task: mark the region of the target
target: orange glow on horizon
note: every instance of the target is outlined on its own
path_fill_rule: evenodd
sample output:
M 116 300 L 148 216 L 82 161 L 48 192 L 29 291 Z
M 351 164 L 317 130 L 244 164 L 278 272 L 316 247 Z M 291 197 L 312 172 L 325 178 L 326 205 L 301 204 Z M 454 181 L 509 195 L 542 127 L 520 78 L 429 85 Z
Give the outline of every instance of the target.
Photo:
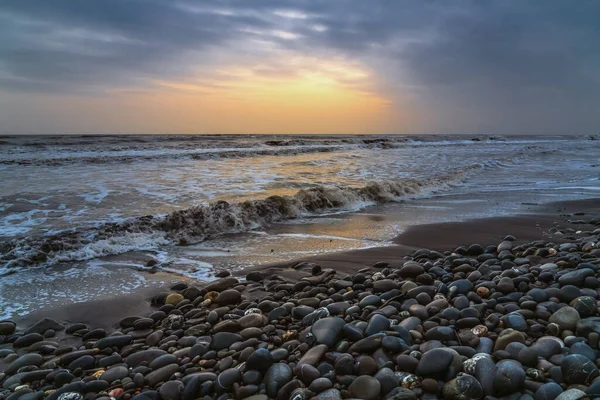
M 214 71 L 200 71 L 195 77 L 173 81 L 155 81 L 153 85 L 145 89 L 132 89 L 124 88 L 112 91 L 103 96 L 71 96 L 38 98 L 39 105 L 28 103 L 29 108 L 38 107 L 53 116 L 53 120 L 44 120 L 42 126 L 31 129 L 64 131 L 60 125 L 66 120 L 72 128 L 68 132 L 97 133 L 92 127 L 102 126 L 105 133 L 272 133 L 280 134 L 395 133 L 413 122 L 409 111 L 400 112 L 397 105 L 374 91 L 369 73 L 358 66 L 337 62 L 324 62 L 304 57 L 296 57 L 283 64 L 264 64 L 243 68 L 239 67 L 221 68 Z

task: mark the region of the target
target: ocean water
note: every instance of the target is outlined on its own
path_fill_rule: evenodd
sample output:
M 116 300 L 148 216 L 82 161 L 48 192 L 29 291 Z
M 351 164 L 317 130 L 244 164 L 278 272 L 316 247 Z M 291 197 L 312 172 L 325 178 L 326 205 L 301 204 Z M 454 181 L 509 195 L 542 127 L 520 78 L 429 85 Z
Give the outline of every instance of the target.
M 108 135 L 100 136 L 0 136 L 0 308 L 0 317 L 13 316 L 66 301 L 86 301 L 118 292 L 125 293 L 145 284 L 146 270 L 156 270 L 207 281 L 221 268 L 236 269 L 327 252 L 390 245 L 390 240 L 409 225 L 522 212 L 528 204 L 560 200 L 595 197 L 600 194 L 600 141 L 586 136 L 342 136 L 190 135 Z M 111 282 L 100 290 L 94 289 L 93 279 Z M 37 300 L 31 300 L 30 281 L 35 282 Z M 92 282 L 81 286 L 69 284 L 78 281 Z

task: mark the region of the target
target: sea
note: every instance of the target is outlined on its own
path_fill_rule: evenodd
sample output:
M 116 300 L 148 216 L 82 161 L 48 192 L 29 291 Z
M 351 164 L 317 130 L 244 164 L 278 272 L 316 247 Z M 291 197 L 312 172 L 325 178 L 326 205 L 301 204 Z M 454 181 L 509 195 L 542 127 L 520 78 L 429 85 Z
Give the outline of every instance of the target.
M 600 196 L 600 137 L 585 135 L 553 136 L 463 135 L 57 135 L 19 136 L 0 136 L 0 318 L 11 318 L 72 302 L 82 302 L 130 293 L 149 284 L 148 275 L 155 272 L 208 282 L 223 268 L 231 271 L 319 254 L 381 246 L 393 246 L 392 239 L 408 227 L 419 224 L 455 221 L 528 212 L 535 204 Z

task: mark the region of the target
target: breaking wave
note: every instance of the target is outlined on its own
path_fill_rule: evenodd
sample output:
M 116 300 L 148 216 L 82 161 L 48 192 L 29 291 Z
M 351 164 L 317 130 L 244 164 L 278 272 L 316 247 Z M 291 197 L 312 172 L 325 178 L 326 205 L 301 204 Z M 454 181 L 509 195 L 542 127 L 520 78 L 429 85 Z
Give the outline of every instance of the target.
M 104 256 L 138 250 L 155 250 L 167 245 L 196 243 L 216 236 L 253 230 L 277 222 L 338 211 L 355 211 L 368 205 L 405 200 L 417 197 L 423 197 L 456 184 L 469 173 L 484 166 L 477 164 L 440 176 L 422 181 L 410 180 L 371 182 L 361 187 L 342 186 L 316 186 L 304 189 L 291 196 L 273 196 L 263 199 L 232 203 L 221 201 L 207 205 L 197 206 L 163 215 L 150 215 L 131 218 L 121 222 L 107 223 L 91 228 L 70 230 L 38 237 L 16 238 L 0 242 L 0 274 L 14 272 L 15 268 L 33 265 L 46 265 L 91 259 Z

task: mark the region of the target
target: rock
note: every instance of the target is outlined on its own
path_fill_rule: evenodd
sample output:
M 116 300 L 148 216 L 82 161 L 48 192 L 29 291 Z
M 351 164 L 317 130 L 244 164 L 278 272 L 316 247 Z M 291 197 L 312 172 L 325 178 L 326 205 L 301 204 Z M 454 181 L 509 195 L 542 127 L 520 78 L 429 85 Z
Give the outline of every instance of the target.
M 224 391 L 228 391 L 236 382 L 240 382 L 242 379 L 242 375 L 239 369 L 235 368 L 229 368 L 220 373 L 217 378 L 216 383 L 217 387 Z
M 164 383 L 159 389 L 159 393 L 162 400 L 180 400 L 182 397 L 184 389 L 184 386 L 182 382 L 177 380 L 169 381 Z
M 106 371 L 101 375 L 99 379 L 103 380 L 110 383 L 124 378 L 128 376 L 129 372 L 129 370 L 125 367 L 121 366 L 117 366 L 112 368 L 111 368 Z
M 433 340 L 437 340 L 443 342 L 452 341 L 456 340 L 456 335 L 453 329 L 449 327 L 445 326 L 437 326 L 428 330 L 425 334 L 425 339 L 429 341 Z
M 155 387 L 158 383 L 167 381 L 172 375 L 179 371 L 180 368 L 178 364 L 171 364 L 151 372 L 147 375 L 145 377 L 146 384 L 151 387 Z
M 219 332 L 214 335 L 212 339 L 210 347 L 215 350 L 220 350 L 228 348 L 234 343 L 243 341 L 243 338 L 239 334 L 228 332 Z
M 575 331 L 577 324 L 581 318 L 580 318 L 579 314 L 575 308 L 568 306 L 561 308 L 552 314 L 549 319 L 549 322 L 558 324 L 561 330 L 566 330 Z
M 588 385 L 599 375 L 599 371 L 594 362 L 582 355 L 578 354 L 572 354 L 564 357 L 561 363 L 561 369 L 563 377 L 568 384 L 579 384 Z
M 483 391 L 481 385 L 476 378 L 470 375 L 463 374 L 446 383 L 443 388 L 444 399 L 453 400 L 467 400 L 472 399 L 474 400 L 483 398 Z
M 298 362 L 297 366 L 301 366 L 303 364 L 307 364 L 312 366 L 316 366 L 327 351 L 329 346 L 322 344 L 311 348 L 306 352 Z
M 246 365 L 248 369 L 257 370 L 263 372 L 265 372 L 274 362 L 272 354 L 266 348 L 260 348 L 255 350 L 246 361 Z
M 554 400 L 578 400 L 585 399 L 586 397 L 586 393 L 578 389 L 568 389 L 556 397 Z
M 553 400 L 564 391 L 561 386 L 554 382 L 549 382 L 540 386 L 535 393 L 535 400 Z
M 42 335 L 38 333 L 30 333 L 17 338 L 14 342 L 12 346 L 16 348 L 27 347 L 33 344 L 41 341 L 44 339 Z
M 597 313 L 596 303 L 595 299 L 589 296 L 580 296 L 573 300 L 569 305 L 574 308 L 578 313 L 581 318 L 585 318 L 593 316 Z
M 520 391 L 526 379 L 526 374 L 521 364 L 513 360 L 502 360 L 496 364 L 497 368 L 494 379 L 494 389 L 498 394 L 505 395 Z
M 327 378 L 318 378 L 313 381 L 309 386 L 309 390 L 310 390 L 315 393 L 319 393 L 324 391 L 333 387 L 333 383 Z
M 268 319 L 264 315 L 253 313 L 246 315 L 237 320 L 238 323 L 241 329 L 251 328 L 252 327 L 261 328 L 268 323 Z
M 316 396 L 315 395 L 315 399 L 320 400 L 342 400 L 342 397 L 340 391 L 336 389 L 329 389 L 323 392 L 322 392 Z M 293 399 L 295 400 L 300 399 L 304 399 L 307 397 L 294 397 Z
M 394 371 L 389 368 L 385 367 L 380 369 L 374 376 L 379 382 L 381 386 L 380 395 L 385 395 L 395 388 L 399 386 L 399 378 L 395 375 Z
M 121 348 L 126 345 L 133 341 L 133 336 L 129 335 L 120 335 L 118 336 L 111 336 L 103 338 L 99 340 L 95 343 L 94 347 L 102 350 L 106 348 L 110 348 L 114 347 Z
M 586 277 L 594 275 L 594 271 L 590 269 L 584 268 L 585 269 L 580 269 L 572 271 L 562 275 L 558 280 L 559 284 L 562 286 L 568 285 L 572 285 L 578 287 L 583 287 L 583 284 Z
M 16 327 L 16 324 L 10 321 L 1 321 L 0 324 L 0 335 L 6 335 L 6 336 L 11 334 L 15 331 Z
M 398 283 L 392 280 L 388 279 L 383 279 L 377 281 L 373 283 L 373 288 L 374 292 L 387 292 L 394 289 L 398 289 L 400 286 Z
M 380 314 L 374 314 L 370 319 L 366 328 L 365 332 L 368 337 L 372 335 L 390 329 L 390 323 L 389 319 Z
M 324 344 L 333 349 L 335 345 L 342 337 L 342 330 L 346 322 L 342 318 L 336 317 L 329 317 L 320 319 L 314 323 L 311 330 L 318 344 Z
M 381 389 L 381 385 L 379 381 L 375 378 L 370 376 L 363 375 L 355 379 L 350 385 L 348 389 L 351 396 L 358 399 L 371 400 L 375 400 L 379 398 L 380 393 Z
M 212 282 L 205 287 L 206 292 L 217 291 L 215 292 L 220 292 L 233 287 L 239 283 L 237 279 L 233 277 L 227 277 Z
M 167 296 L 165 300 L 165 304 L 169 304 L 175 306 L 184 299 L 184 296 L 178 293 L 172 293 Z
M 267 391 L 267 395 L 271 398 L 276 398 L 279 390 L 293 378 L 292 371 L 288 364 L 280 363 L 275 363 L 268 369 L 264 377 L 264 382 L 266 386 Z
M 506 346 L 510 343 L 514 342 L 525 343 L 525 336 L 521 332 L 511 329 L 505 329 L 499 334 L 494 347 L 494 351 L 504 350 Z
M 130 367 L 134 368 L 143 362 L 149 363 L 156 358 L 168 353 L 166 351 L 158 349 L 147 349 L 149 350 L 144 350 L 130 355 L 125 358 L 125 363 Z
M 415 373 L 420 376 L 431 377 L 447 381 L 455 377 L 462 368 L 462 363 L 459 355 L 456 351 L 449 348 L 435 348 L 424 353 L 419 361 Z
M 241 293 L 236 290 L 232 289 L 227 289 L 220 293 L 219 294 L 215 300 L 216 303 L 220 305 L 229 305 L 238 304 L 241 300 Z
M 60 331 L 64 329 L 64 325 L 63 325 L 52 319 L 48 318 L 44 318 L 36 323 L 26 330 L 25 329 L 24 334 L 37 333 L 42 334 L 48 330 Z
M 480 382 L 483 392 L 485 396 L 493 396 L 495 393 L 494 385 L 497 368 L 491 358 L 484 357 L 477 359 L 475 367 L 475 375 L 476 379 Z
M 42 356 L 38 354 L 34 353 L 29 353 L 31 354 L 26 354 L 20 357 L 13 361 L 8 365 L 4 371 L 6 374 L 11 375 L 15 374 L 20 368 L 27 366 L 40 366 L 44 360 Z

